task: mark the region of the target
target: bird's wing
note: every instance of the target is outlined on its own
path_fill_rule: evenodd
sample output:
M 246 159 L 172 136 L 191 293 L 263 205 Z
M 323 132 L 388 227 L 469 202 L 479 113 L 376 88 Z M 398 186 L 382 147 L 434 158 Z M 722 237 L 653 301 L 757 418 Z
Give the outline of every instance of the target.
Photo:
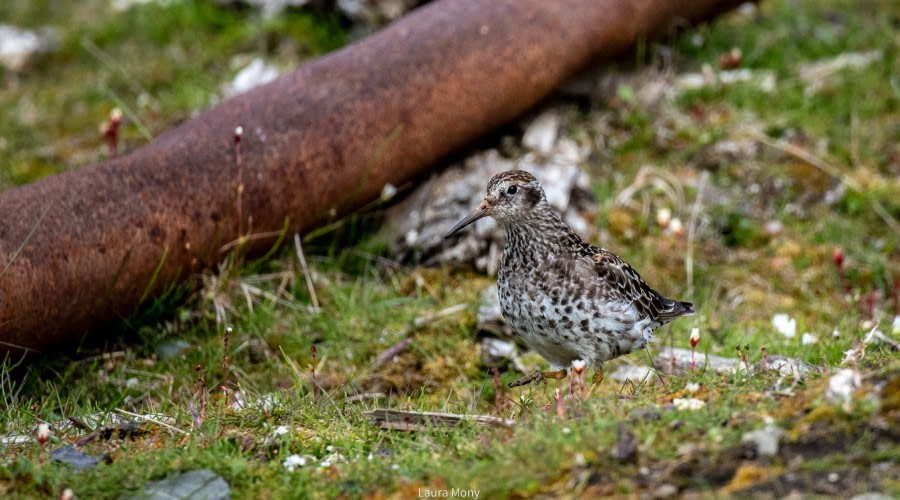
M 591 257 L 585 256 L 579 266 L 579 271 L 589 282 L 598 280 L 602 281 L 602 288 L 607 300 L 629 303 L 634 306 L 641 317 L 649 318 L 661 325 L 681 316 L 693 314 L 692 304 L 667 298 L 650 288 L 634 268 L 618 256 L 604 249 L 593 247 Z

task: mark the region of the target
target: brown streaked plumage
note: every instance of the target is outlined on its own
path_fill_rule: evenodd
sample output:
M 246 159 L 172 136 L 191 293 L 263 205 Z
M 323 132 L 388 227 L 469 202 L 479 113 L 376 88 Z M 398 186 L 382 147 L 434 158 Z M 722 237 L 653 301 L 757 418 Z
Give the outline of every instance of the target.
M 652 289 L 631 266 L 613 253 L 589 244 L 579 237 L 548 204 L 541 186 L 531 173 L 516 170 L 500 173 L 489 181 L 485 199 L 476 210 L 451 229 L 448 237 L 480 218 L 491 216 L 506 229 L 507 237 L 498 276 L 498 291 L 504 317 L 525 343 L 550 362 L 552 372 L 536 372 L 515 382 L 511 386 L 520 385 L 546 377 L 563 378 L 574 360 L 583 360 L 596 371 L 595 383 L 602 379 L 603 362 L 644 347 L 652 338 L 652 330 L 681 316 L 694 314 L 692 304 L 667 298 Z

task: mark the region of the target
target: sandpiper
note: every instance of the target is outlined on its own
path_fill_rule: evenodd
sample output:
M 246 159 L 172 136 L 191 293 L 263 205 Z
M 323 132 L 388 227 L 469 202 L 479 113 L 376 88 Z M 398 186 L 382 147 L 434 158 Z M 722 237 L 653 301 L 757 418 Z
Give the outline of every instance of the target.
M 525 171 L 515 170 L 496 174 L 487 184 L 487 195 L 478 207 L 449 231 L 447 238 L 480 218 L 491 216 L 506 230 L 507 237 L 498 274 L 498 289 L 502 312 L 506 320 L 525 343 L 549 362 L 550 372 L 536 371 L 509 384 L 513 387 L 550 378 L 563 379 L 575 360 L 584 361 L 594 372 L 593 385 L 603 380 L 603 362 L 645 347 L 652 338 L 653 330 L 679 317 L 694 314 L 693 304 L 667 298 L 649 287 L 631 266 L 608 250 L 588 244 L 571 229 L 548 203 L 541 185 L 533 175 Z

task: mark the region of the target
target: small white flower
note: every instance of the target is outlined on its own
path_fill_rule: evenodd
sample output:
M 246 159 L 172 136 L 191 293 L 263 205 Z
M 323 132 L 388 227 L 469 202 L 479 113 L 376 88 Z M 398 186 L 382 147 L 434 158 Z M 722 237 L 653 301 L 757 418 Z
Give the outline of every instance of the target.
M 705 401 L 694 398 L 676 398 L 672 401 L 677 410 L 698 410 L 703 408 L 707 405 Z
M 395 464 L 392 465 L 391 469 L 394 470 L 399 470 L 399 465 L 395 463 Z
M 70 488 L 66 488 L 62 493 L 60 496 L 60 500 L 70 500 L 74 499 L 74 491 Z
M 672 214 L 671 210 L 667 207 L 661 207 L 657 212 L 656 217 L 656 221 L 659 226 L 663 228 L 667 228 L 672 218 Z
M 586 362 L 583 360 L 578 359 L 572 361 L 572 366 L 575 372 L 579 374 L 583 372 L 585 370 L 586 366 Z
M 801 338 L 801 343 L 804 345 L 810 345 L 818 343 L 819 339 L 814 335 L 809 332 L 805 332 Z
M 289 432 L 288 428 L 285 426 L 281 425 L 274 429 L 273 434 L 276 436 L 280 436 L 288 434 Z
M 835 339 L 841 338 L 840 337 L 840 331 L 836 328 L 835 328 L 832 333 L 832 337 Z
M 40 444 L 44 444 L 50 437 L 50 428 L 49 424 L 45 423 L 40 423 L 37 429 L 37 438 Z
M 868 320 L 864 320 L 861 324 L 861 330 L 871 330 L 875 325 L 874 321 Z
M 243 133 L 243 129 L 241 126 L 237 126 L 234 131 L 234 135 L 237 137 L 241 137 Z
M 669 223 L 668 230 L 672 235 L 679 236 L 683 235 L 684 231 L 683 224 L 681 220 L 677 217 L 672 219 Z
M 775 314 L 772 319 L 772 324 L 776 330 L 786 337 L 793 338 L 796 336 L 796 320 L 792 318 L 787 314 L 780 313 L 782 314 Z
M 335 446 L 331 445 L 327 445 L 326 447 L 326 451 L 329 452 L 333 452 L 337 450 L 337 449 Z
M 382 201 L 387 201 L 393 198 L 397 193 L 397 188 L 392 184 L 386 183 L 383 187 L 380 197 Z
M 700 335 L 699 330 L 698 328 L 693 328 L 691 332 L 689 340 L 692 347 L 696 346 L 700 339 Z
M 692 382 L 687 384 L 686 383 L 685 390 L 689 393 L 696 393 L 699 389 L 701 384 Z
M 292 472 L 297 468 L 306 466 L 308 462 L 308 458 L 295 454 L 289 456 L 284 460 L 283 465 L 287 469 Z
M 561 430 L 563 434 L 568 434 L 572 432 L 570 428 L 568 427 L 563 427 Z

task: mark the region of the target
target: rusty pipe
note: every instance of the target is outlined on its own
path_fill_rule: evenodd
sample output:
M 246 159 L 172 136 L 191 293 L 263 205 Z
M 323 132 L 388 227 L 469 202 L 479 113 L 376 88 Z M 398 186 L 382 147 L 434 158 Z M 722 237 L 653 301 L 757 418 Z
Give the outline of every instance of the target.
M 1 193 L 0 207 L 0 341 L 6 349 L 45 349 L 78 340 L 86 332 L 133 311 L 142 299 L 221 260 L 220 247 L 242 235 L 282 230 L 287 219 L 289 231 L 306 232 L 333 214 L 346 214 L 376 197 L 385 183 L 404 184 L 451 152 L 516 117 L 592 61 L 617 54 L 640 38 L 669 28 L 674 19 L 700 21 L 739 4 L 741 0 L 440 0 L 418 9 L 373 36 L 303 66 L 273 82 L 232 99 L 163 134 L 127 156 L 44 179 Z M 236 165 L 232 131 L 241 126 L 242 169 Z M 273 241 L 253 240 L 247 251 L 263 249 Z M 245 187 L 238 201 L 238 183 Z

